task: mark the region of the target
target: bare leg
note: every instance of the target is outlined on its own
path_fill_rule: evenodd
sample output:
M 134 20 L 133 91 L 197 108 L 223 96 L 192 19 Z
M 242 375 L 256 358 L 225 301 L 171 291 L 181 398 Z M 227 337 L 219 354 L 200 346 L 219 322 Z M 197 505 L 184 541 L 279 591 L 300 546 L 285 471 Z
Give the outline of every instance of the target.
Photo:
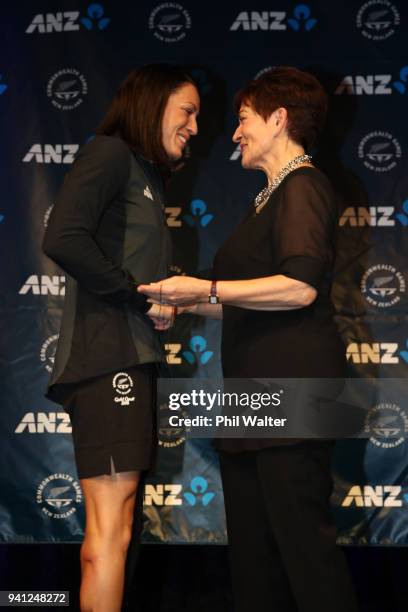
M 85 497 L 86 519 L 85 537 L 81 549 L 81 562 L 82 576 L 80 596 L 80 606 L 82 612 L 120 612 L 123 594 L 124 580 L 124 571 L 127 551 L 131 537 L 134 506 L 136 494 L 140 476 L 140 472 L 128 472 L 116 473 L 112 469 L 112 474 L 81 480 L 81 486 Z

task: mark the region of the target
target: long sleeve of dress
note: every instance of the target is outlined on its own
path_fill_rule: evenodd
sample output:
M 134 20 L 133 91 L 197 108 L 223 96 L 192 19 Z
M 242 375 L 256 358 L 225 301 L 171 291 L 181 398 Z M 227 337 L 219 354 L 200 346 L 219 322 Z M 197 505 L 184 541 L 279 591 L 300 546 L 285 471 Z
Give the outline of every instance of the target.
M 130 303 L 145 313 L 149 306 L 143 296 L 135 291 L 135 282 L 126 271 L 109 259 L 101 249 L 94 237 L 98 226 L 109 204 L 125 189 L 129 177 L 131 152 L 124 142 L 118 138 L 99 136 L 82 148 L 63 184 L 58 194 L 43 242 L 43 251 L 84 288 L 114 304 Z
M 284 193 L 276 213 L 276 222 L 274 226 L 274 249 L 279 273 L 307 283 L 319 291 L 324 272 L 332 260 L 333 242 L 336 214 L 334 199 L 330 186 L 323 183 L 306 174 L 298 174 L 290 178 L 284 188 Z

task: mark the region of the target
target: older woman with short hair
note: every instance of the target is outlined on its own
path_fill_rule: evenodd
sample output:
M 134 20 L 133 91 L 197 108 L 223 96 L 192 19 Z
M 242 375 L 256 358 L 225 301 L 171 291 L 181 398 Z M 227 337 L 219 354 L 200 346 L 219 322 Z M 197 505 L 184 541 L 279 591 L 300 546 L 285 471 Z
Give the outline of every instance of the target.
M 224 376 L 230 378 L 342 378 L 345 372 L 345 350 L 333 321 L 333 310 L 330 300 L 330 278 L 334 257 L 334 236 L 337 220 L 334 194 L 325 175 L 313 165 L 309 153 L 325 121 L 328 98 L 315 76 L 291 67 L 278 67 L 263 74 L 236 95 L 236 107 L 239 123 L 232 140 L 240 144 L 243 168 L 264 171 L 268 182 L 217 254 L 213 269 L 213 281 L 184 277 L 174 277 L 157 284 L 143 286 L 139 289 L 155 300 L 160 295 L 167 303 L 180 306 L 182 311 L 223 317 L 222 362 Z M 259 439 L 242 438 L 217 440 L 224 492 L 236 612 L 353 612 L 357 609 L 352 586 L 342 552 L 336 547 L 336 533 L 329 502 L 332 486 L 330 467 L 333 443 L 325 440 Z

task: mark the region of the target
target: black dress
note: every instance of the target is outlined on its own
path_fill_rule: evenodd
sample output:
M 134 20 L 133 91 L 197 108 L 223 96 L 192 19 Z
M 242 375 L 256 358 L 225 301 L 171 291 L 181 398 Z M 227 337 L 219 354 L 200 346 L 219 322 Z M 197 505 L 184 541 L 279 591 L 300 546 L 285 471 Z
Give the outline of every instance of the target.
M 245 280 L 281 274 L 309 284 L 317 290 L 318 296 L 310 306 L 294 310 L 260 311 L 223 305 L 222 357 L 223 375 L 227 378 L 343 378 L 345 371 L 345 347 L 339 336 L 333 320 L 334 311 L 330 299 L 331 276 L 334 257 L 334 246 L 337 215 L 334 197 L 330 184 L 324 174 L 314 167 L 301 167 L 288 174 L 257 215 L 253 206 L 217 253 L 214 264 L 214 277 L 220 280 Z M 294 443 L 289 439 L 230 439 L 217 441 L 216 447 L 225 451 L 255 450 L 267 446 Z
M 336 531 L 330 508 L 332 481 L 330 473 L 332 442 L 323 440 L 257 439 L 242 438 L 217 440 L 223 486 L 229 543 L 230 564 L 236 612 L 275 610 L 290 612 L 357 612 L 357 606 L 346 564 L 341 551 L 336 545 Z M 222 360 L 225 377 L 266 378 L 343 378 L 345 365 L 344 348 L 333 322 L 333 311 L 330 301 L 330 279 L 334 256 L 334 238 L 336 215 L 333 193 L 325 176 L 315 168 L 303 167 L 289 173 L 257 216 L 252 208 L 217 254 L 215 265 L 216 278 L 228 280 L 249 279 L 281 274 L 307 283 L 317 289 L 318 297 L 310 306 L 290 311 L 259 311 L 227 306 L 223 308 Z

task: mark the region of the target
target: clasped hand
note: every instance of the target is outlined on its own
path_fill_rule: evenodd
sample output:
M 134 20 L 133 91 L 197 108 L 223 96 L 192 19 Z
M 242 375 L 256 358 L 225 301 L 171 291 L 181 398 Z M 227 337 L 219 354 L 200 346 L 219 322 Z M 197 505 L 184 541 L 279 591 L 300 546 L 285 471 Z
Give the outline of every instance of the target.
M 156 303 L 151 300 L 147 300 L 152 304 L 146 314 L 152 321 L 154 325 L 154 329 L 158 331 L 163 331 L 167 330 L 172 327 L 175 319 L 175 307 Z
M 200 302 L 207 301 L 207 297 L 209 293 L 210 283 L 211 282 L 187 276 L 174 276 L 164 280 L 146 285 L 139 285 L 137 290 L 147 296 L 156 303 L 177 306 L 185 306 L 195 304 Z

